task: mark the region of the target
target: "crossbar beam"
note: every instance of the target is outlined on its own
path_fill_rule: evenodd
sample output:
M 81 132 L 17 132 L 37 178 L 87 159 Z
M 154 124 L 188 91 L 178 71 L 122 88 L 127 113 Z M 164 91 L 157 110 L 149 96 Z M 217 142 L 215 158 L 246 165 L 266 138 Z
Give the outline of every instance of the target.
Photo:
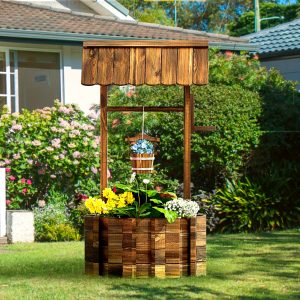
M 163 107 L 165 106 L 158 107 L 146 106 L 142 107 L 124 106 L 110 106 L 106 108 L 108 112 L 144 112 L 142 111 L 149 112 L 183 112 L 185 108 L 181 107 Z

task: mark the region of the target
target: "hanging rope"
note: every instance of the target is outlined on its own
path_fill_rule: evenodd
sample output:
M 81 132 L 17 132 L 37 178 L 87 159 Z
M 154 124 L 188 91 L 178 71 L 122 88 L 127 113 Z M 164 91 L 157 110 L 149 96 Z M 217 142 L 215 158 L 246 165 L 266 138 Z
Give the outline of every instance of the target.
M 142 122 L 142 139 L 144 139 L 144 128 L 145 116 L 144 105 L 143 107 Z

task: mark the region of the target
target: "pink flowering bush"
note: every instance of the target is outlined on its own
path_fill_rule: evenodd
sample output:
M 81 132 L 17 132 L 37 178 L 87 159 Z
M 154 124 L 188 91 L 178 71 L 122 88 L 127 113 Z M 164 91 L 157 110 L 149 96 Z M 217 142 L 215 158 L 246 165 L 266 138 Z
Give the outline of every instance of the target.
M 47 200 L 49 189 L 54 187 L 56 191 L 68 195 L 70 201 L 78 197 L 77 193 L 88 194 L 98 193 L 99 171 L 99 136 L 96 116 L 88 117 L 74 105 L 63 105 L 56 100 L 54 107 L 48 107 L 31 111 L 23 110 L 21 114 L 15 113 L 11 114 L 5 111 L 2 112 L 0 120 L 1 124 L 0 133 L 0 167 L 5 167 L 7 171 L 7 202 L 9 208 L 30 208 L 41 200 Z

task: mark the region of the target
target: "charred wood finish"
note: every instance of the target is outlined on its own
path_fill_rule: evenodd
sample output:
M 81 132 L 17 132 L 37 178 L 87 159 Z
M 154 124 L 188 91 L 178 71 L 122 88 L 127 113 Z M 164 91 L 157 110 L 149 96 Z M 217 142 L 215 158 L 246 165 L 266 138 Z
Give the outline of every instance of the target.
M 138 85 L 144 84 L 153 85 L 173 85 L 177 84 L 184 85 L 190 85 L 192 84 L 203 85 L 208 83 L 208 45 L 206 41 L 193 42 L 185 41 L 113 41 L 109 42 L 101 41 L 84 42 L 82 69 L 82 84 L 87 85 L 92 85 L 96 84 L 103 85 L 123 85 L 127 84 Z
M 174 223 L 170 224 L 164 219 L 154 218 L 139 219 L 131 218 L 103 218 L 96 216 L 87 216 L 85 219 L 85 273 L 91 275 L 116 275 L 126 277 L 177 277 L 189 275 L 206 275 L 206 220 L 205 216 L 200 216 L 190 219 L 177 219 Z

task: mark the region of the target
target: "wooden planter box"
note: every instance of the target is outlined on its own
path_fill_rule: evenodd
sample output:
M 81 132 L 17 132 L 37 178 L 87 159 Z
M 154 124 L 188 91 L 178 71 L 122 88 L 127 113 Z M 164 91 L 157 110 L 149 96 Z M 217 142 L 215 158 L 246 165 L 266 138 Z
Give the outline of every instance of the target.
M 178 277 L 186 275 L 206 275 L 206 216 L 199 216 L 189 219 L 181 218 L 170 224 L 164 218 L 147 218 L 143 219 L 127 218 L 105 218 L 90 215 L 85 217 L 85 273 L 92 275 L 116 275 L 126 277 Z

